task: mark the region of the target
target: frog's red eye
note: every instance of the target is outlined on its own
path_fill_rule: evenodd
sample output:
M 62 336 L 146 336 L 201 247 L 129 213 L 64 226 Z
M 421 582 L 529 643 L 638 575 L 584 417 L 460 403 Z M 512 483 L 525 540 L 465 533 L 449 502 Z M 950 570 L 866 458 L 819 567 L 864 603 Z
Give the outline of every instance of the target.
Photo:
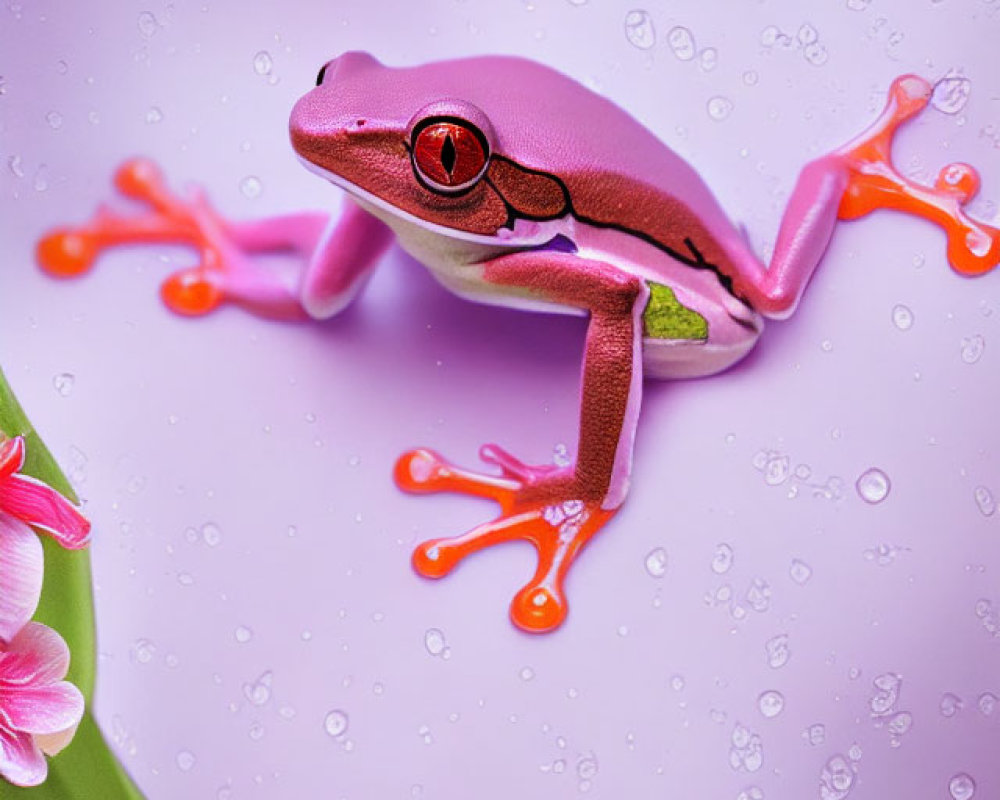
M 438 118 L 427 120 L 414 130 L 412 144 L 412 158 L 416 172 L 428 188 L 441 193 L 454 194 L 472 187 L 484 173 L 488 162 L 488 145 L 485 137 L 480 131 L 463 120 Z

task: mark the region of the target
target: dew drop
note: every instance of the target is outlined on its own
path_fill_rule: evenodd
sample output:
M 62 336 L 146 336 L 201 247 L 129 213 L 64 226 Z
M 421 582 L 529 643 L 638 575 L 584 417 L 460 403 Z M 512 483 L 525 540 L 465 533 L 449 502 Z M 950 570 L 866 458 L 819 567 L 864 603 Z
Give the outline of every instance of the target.
M 934 86 L 931 103 L 934 107 L 943 113 L 951 115 L 957 114 L 965 107 L 971 92 L 971 81 L 955 70 L 951 70 L 939 81 Z
M 588 781 L 593 779 L 598 774 L 598 763 L 596 758 L 593 754 L 589 754 L 579 759 L 576 769 L 578 777 L 582 780 Z
M 525 666 L 520 670 L 520 676 L 523 681 L 529 681 L 533 679 L 535 674 L 531 667 Z
M 748 86 L 752 86 L 757 84 L 759 80 L 759 74 L 754 70 L 747 70 L 742 75 L 743 83 Z
M 873 466 L 861 474 L 855 484 L 859 496 L 866 502 L 870 504 L 878 504 L 885 500 L 890 491 L 891 483 L 886 473 Z
M 445 637 L 442 631 L 436 628 L 431 628 L 425 631 L 424 641 L 425 647 L 429 654 L 436 657 L 442 655 L 446 647 L 446 642 Z
M 952 693 L 945 693 L 942 697 L 939 703 L 939 710 L 942 715 L 947 718 L 955 716 L 961 709 L 964 705 L 963 701 L 957 696 Z
M 190 771 L 196 765 L 196 757 L 190 751 L 182 750 L 176 755 L 176 762 L 179 769 L 184 772 Z
M 273 66 L 273 60 L 269 52 L 265 50 L 261 50 L 256 53 L 253 58 L 253 68 L 255 73 L 261 76 L 265 76 L 271 73 Z
M 820 781 L 820 800 L 845 800 L 851 792 L 854 782 L 854 772 L 848 760 L 842 754 L 835 754 L 825 764 L 821 772 Z
M 797 33 L 797 39 L 801 44 L 806 45 L 816 42 L 819 38 L 817 30 L 813 26 L 808 23 L 804 23 L 800 27 Z
M 978 228 L 974 228 L 966 233 L 965 242 L 968 249 L 974 256 L 983 257 L 987 255 L 993 243 L 993 239 L 987 234 Z
M 912 326 L 914 321 L 914 317 L 910 308 L 902 304 L 896 304 L 892 310 L 892 321 L 896 328 L 902 331 L 909 330 Z
M 855 11 L 863 11 L 868 8 L 872 0 L 846 0 L 847 9 L 848 8 Z
M 986 692 L 979 696 L 977 702 L 977 706 L 980 712 L 985 716 L 991 716 L 996 709 L 998 701 L 998 697 L 992 693 Z
M 658 547 L 648 553 L 645 559 L 645 567 L 648 574 L 655 578 L 662 578 L 667 571 L 668 557 L 664 548 Z
M 52 130 L 57 130 L 62 127 L 64 119 L 61 113 L 53 110 L 48 112 L 46 115 L 47 122 Z
M 159 107 L 153 106 L 146 111 L 145 118 L 145 122 L 148 124 L 157 124 L 163 120 L 163 112 Z
M 694 58 L 696 51 L 696 45 L 692 34 L 690 30 L 683 26 L 675 26 L 668 32 L 667 37 L 668 45 L 676 58 L 682 61 L 688 61 Z
M 152 37 L 156 32 L 158 27 L 158 23 L 154 14 L 148 11 L 144 11 L 139 14 L 137 18 L 137 26 L 139 31 L 143 37 L 148 38 Z
M 766 718 L 773 718 L 779 715 L 784 707 L 784 698 L 781 693 L 773 690 L 769 690 L 762 693 L 758 698 L 758 707 L 762 715 Z
M 724 574 L 730 570 L 734 562 L 734 552 L 732 547 L 726 543 L 721 543 L 716 546 L 713 558 L 711 564 L 712 571 L 717 574 Z
M 817 746 L 825 743 L 826 733 L 825 726 L 821 723 L 814 723 L 807 728 L 803 733 L 803 737 L 808 741 L 810 745 Z
M 716 121 L 723 121 L 729 116 L 734 107 L 733 102 L 728 98 L 724 96 L 714 96 L 707 102 L 707 110 L 709 117 Z
M 749 786 L 744 789 L 737 795 L 736 800 L 765 800 L 765 795 L 762 789 L 756 786 Z
M 324 729 L 329 736 L 336 738 L 341 737 L 347 730 L 349 721 L 346 713 L 339 709 L 335 709 L 328 712 L 324 721 Z
M 62 397 L 68 397 L 72 392 L 75 382 L 75 376 L 71 373 L 60 373 L 53 377 L 53 386 L 58 394 Z
M 256 176 L 251 175 L 245 177 L 241 180 L 239 188 L 242 194 L 249 199 L 254 199 L 260 196 L 263 188 L 262 183 Z
M 985 340 L 982 335 L 976 334 L 977 335 L 961 339 L 961 358 L 964 363 L 969 364 L 974 364 L 979 361 L 983 354 L 985 347 Z
M 201 534 L 202 538 L 207 545 L 211 547 L 216 547 L 221 543 L 222 537 L 221 529 L 214 522 L 207 522 L 201 526 Z
M 149 663 L 152 659 L 156 648 L 152 641 L 143 638 L 136 641 L 132 649 L 133 657 L 136 662 L 142 664 Z
M 777 669 L 785 665 L 788 661 L 790 657 L 789 638 L 787 634 L 780 634 L 766 641 L 765 648 L 768 664 L 772 669 Z
M 808 564 L 801 560 L 797 559 L 793 559 L 789 570 L 789 574 L 793 581 L 800 585 L 807 583 L 812 574 L 812 569 Z
M 8 167 L 11 173 L 17 178 L 23 178 L 26 174 L 23 167 L 22 157 L 19 155 L 13 155 L 8 158 Z
M 641 8 L 628 12 L 625 19 L 625 30 L 628 41 L 634 46 L 640 49 L 650 49 L 655 43 L 655 30 L 649 13 Z
M 948 785 L 950 796 L 955 800 L 970 800 L 975 794 L 976 786 L 975 782 L 971 776 L 965 773 L 958 773 L 951 778 Z
M 253 638 L 253 632 L 249 627 L 241 625 L 234 630 L 234 637 L 237 642 L 243 644 L 247 643 Z
M 676 674 L 671 677 L 670 681 L 670 685 L 673 690 L 678 692 L 684 689 L 685 685 L 685 681 L 684 677 L 678 674 Z
M 699 65 L 702 70 L 706 72 L 714 70 L 718 62 L 718 53 L 716 49 L 710 47 L 702 50 L 699 56 Z

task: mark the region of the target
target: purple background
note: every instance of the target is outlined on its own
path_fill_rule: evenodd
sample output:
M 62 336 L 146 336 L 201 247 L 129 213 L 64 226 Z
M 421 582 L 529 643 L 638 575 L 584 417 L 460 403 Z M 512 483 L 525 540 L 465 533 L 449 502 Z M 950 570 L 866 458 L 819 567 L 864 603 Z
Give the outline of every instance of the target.
M 997 225 L 1000 171 L 999 1 L 836 1 L 806 12 L 801 3 L 645 3 L 656 43 L 644 50 L 626 37 L 627 4 L 604 2 L 295 3 L 71 3 L 6 1 L 0 9 L 0 343 L 8 377 L 82 494 L 95 525 L 94 562 L 100 641 L 99 718 L 126 765 L 151 798 L 624 796 L 740 797 L 821 797 L 824 764 L 839 754 L 855 768 L 851 798 L 968 796 L 948 788 L 953 775 L 971 774 L 978 798 L 1000 797 L 1000 714 L 979 698 L 1000 693 L 1000 642 L 983 625 L 1000 612 L 998 515 L 980 512 L 975 487 L 1000 493 L 996 409 L 1000 394 L 1000 275 L 965 281 L 948 270 L 941 233 L 931 225 L 885 212 L 841 227 L 796 317 L 770 326 L 758 350 L 741 366 L 716 379 L 647 386 L 630 500 L 571 573 L 569 622 L 554 636 L 526 637 L 507 622 L 506 603 L 534 568 L 528 547 L 490 550 L 437 584 L 415 577 L 408 562 L 415 541 L 468 529 L 494 510 L 468 498 L 403 496 L 390 482 L 391 463 L 404 448 L 423 443 L 471 466 L 479 443 L 496 440 L 526 460 L 548 461 L 559 444 L 574 447 L 581 321 L 474 306 L 444 293 L 408 256 L 392 251 L 357 306 L 328 324 L 268 324 L 231 308 L 196 322 L 170 316 L 156 298 L 159 278 L 191 257 L 179 248 L 140 248 L 110 253 L 84 281 L 54 283 L 33 267 L 33 243 L 48 226 L 86 219 L 123 157 L 140 152 L 160 160 L 173 183 L 204 182 L 219 207 L 238 218 L 339 204 L 338 192 L 298 167 L 286 139 L 286 114 L 326 59 L 348 49 L 368 49 L 392 65 L 484 52 L 521 53 L 556 66 L 621 103 L 698 168 L 762 252 L 770 245 L 798 167 L 857 133 L 878 111 L 892 77 L 911 70 L 935 79 L 963 69 L 972 93 L 957 114 L 930 109 L 899 137 L 897 164 L 927 182 L 947 160 L 967 160 L 981 169 L 984 190 L 971 210 Z M 763 765 L 753 773 L 729 763 L 739 724 L 761 738 Z M 893 489 L 880 505 L 863 503 L 853 484 L 872 465 L 889 475 Z M 873 716 L 874 678 L 901 675 L 902 687 L 888 717 Z M 770 667 L 764 642 L 787 633 L 789 661 Z M 758 695 L 780 690 L 786 703 L 776 718 L 762 716 Z M 664 577 L 647 574 L 645 556 L 659 546 L 669 555 Z M 348 729 L 337 738 L 323 730 L 330 710 L 346 712 Z M 721 575 L 711 567 L 720 542 L 733 548 L 733 566 Z M 424 645 L 427 630 L 442 630 L 449 650 L 435 657 Z M 687 61 L 676 25 L 688 27 L 701 54 Z M 831 475 L 844 483 L 841 498 L 814 496 Z M 908 711 L 913 727 L 894 739 L 888 720 Z M 713 96 L 733 103 L 722 121 L 707 113 Z M 789 575 L 793 558 L 813 570 L 802 586 Z M 896 304 L 912 310 L 912 328 L 893 325 Z M 768 584 L 767 606 L 750 591 L 756 578 Z M 814 744 L 802 732 L 819 723 L 826 734 Z

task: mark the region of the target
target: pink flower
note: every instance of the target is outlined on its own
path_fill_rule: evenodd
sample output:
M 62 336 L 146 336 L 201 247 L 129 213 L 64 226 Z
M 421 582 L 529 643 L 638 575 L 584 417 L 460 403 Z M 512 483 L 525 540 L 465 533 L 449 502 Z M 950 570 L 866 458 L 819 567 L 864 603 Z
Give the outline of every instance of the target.
M 7 645 L 0 645 L 0 775 L 17 786 L 37 786 L 47 778 L 47 764 L 43 754 L 54 755 L 70 742 L 84 712 L 84 698 L 76 686 L 64 680 L 71 658 L 67 644 L 57 632 L 40 623 L 28 622 Z
M 85 546 L 89 540 L 90 524 L 68 500 L 46 484 L 19 473 L 25 458 L 25 445 L 22 437 L 7 439 L 0 436 L 0 644 L 10 641 L 33 615 L 41 595 L 43 575 L 43 553 L 41 543 L 29 525 L 45 531 L 64 547 L 75 549 Z
M 80 549 L 89 543 L 90 523 L 67 499 L 49 486 L 28 476 L 20 474 L 25 458 L 25 444 L 22 436 L 11 439 L 0 438 L 0 511 L 46 531 L 61 545 L 69 549 Z

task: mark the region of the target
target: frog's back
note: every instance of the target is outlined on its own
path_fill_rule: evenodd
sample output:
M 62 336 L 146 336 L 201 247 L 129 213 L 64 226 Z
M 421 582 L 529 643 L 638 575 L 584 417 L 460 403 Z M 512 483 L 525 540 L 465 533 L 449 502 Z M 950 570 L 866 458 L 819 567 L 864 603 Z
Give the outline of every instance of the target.
M 557 71 L 539 63 L 517 57 L 489 56 L 428 64 L 412 69 L 417 80 L 405 82 L 425 87 L 429 95 L 460 97 L 480 107 L 495 124 L 497 154 L 525 169 L 548 175 L 565 187 L 571 211 L 577 218 L 596 225 L 621 228 L 650 240 L 681 259 L 716 267 L 729 276 L 735 273 L 732 264 L 745 257 L 745 244 L 699 175 L 646 128 L 615 104 Z

